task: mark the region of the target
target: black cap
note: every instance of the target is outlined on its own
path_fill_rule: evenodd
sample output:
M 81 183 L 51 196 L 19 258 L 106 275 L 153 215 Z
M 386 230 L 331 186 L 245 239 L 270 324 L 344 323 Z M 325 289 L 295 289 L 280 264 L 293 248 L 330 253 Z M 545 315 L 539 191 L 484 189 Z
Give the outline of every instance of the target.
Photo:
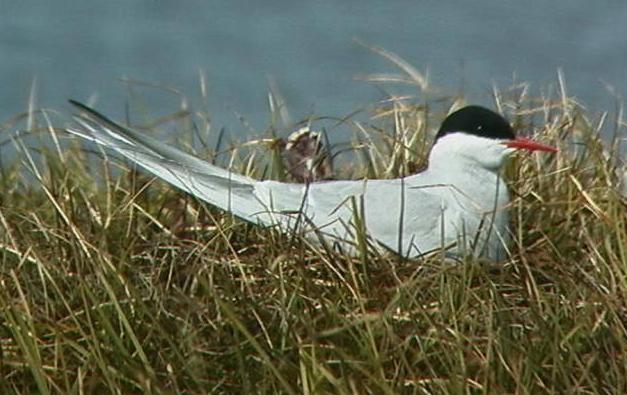
M 443 122 L 436 136 L 436 141 L 441 137 L 451 133 L 461 132 L 482 137 L 497 139 L 515 139 L 515 134 L 510 124 L 504 117 L 493 111 L 483 107 L 474 105 L 465 107 L 454 112 L 447 117 Z

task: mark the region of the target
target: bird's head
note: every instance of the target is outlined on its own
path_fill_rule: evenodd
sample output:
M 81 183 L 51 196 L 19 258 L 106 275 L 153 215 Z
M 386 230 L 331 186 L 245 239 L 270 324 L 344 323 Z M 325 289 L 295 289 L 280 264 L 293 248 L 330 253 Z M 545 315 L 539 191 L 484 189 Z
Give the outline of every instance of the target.
M 465 165 L 478 165 L 488 170 L 497 171 L 503 164 L 508 155 L 518 150 L 556 152 L 557 148 L 526 138 L 516 136 L 509 122 L 503 117 L 495 112 L 481 106 L 467 106 L 450 114 L 443 122 L 436 136 L 435 142 L 430 157 L 430 165 L 447 166 L 455 162 Z

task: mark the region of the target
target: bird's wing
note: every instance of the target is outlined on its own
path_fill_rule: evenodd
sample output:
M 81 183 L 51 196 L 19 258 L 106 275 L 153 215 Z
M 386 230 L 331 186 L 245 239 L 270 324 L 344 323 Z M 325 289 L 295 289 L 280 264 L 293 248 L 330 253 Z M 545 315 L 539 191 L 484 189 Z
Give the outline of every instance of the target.
M 81 127 L 67 131 L 93 141 L 120 154 L 156 176 L 192 195 L 248 221 L 268 226 L 278 224 L 287 230 L 292 230 L 292 226 L 304 227 L 308 231 L 315 230 L 316 237 L 321 234 L 328 239 L 350 243 L 356 233 L 355 226 L 362 222 L 369 238 L 402 255 L 416 256 L 437 248 L 450 239 L 450 231 L 442 227 L 442 223 L 448 223 L 446 202 L 435 192 L 411 188 L 401 180 L 337 181 L 306 184 L 290 184 L 273 181 L 259 181 L 212 165 L 194 156 L 167 145 L 152 137 L 119 125 L 85 105 L 71 101 L 82 113 L 75 119 Z M 363 215 L 362 221 L 356 220 Z
M 399 179 L 391 180 L 334 181 L 310 184 L 302 210 L 309 222 L 314 225 L 316 230 L 332 240 L 343 240 L 350 244 L 357 241 L 358 227 L 363 226 L 366 235 L 374 245 L 380 245 L 403 256 L 418 256 L 449 245 L 455 241 L 456 230 L 452 225 L 458 221 L 454 210 L 450 210 L 450 203 L 437 191 L 443 188 L 439 186 L 415 188 Z
M 69 101 L 81 111 L 81 115 L 75 117 L 81 129 L 68 129 L 68 132 L 93 141 L 107 148 L 112 149 L 156 176 L 198 198 L 249 221 L 266 225 L 272 225 L 277 222 L 276 216 L 272 214 L 274 207 L 269 207 L 267 187 L 251 178 L 212 165 L 194 156 L 167 145 L 152 137 L 119 125 L 92 109 L 75 101 Z M 277 183 L 273 187 L 277 200 L 276 209 L 298 208 L 299 194 L 298 188 L 290 188 L 285 184 Z
M 435 188 L 426 187 L 416 188 L 400 179 L 370 182 L 366 193 L 364 213 L 369 235 L 380 244 L 397 253 L 404 256 L 419 256 L 449 244 L 453 229 L 447 229 L 447 224 L 454 220 L 449 204 Z

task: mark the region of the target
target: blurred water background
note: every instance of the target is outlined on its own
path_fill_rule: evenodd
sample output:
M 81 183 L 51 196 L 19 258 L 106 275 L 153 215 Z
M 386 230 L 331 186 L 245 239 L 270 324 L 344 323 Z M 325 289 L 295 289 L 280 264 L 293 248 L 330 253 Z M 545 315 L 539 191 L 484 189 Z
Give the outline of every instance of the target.
M 206 74 L 210 109 L 216 129 L 224 126 L 232 133 L 243 133 L 240 115 L 256 130 L 262 130 L 269 124 L 268 81 L 275 81 L 288 105 L 294 122 L 313 114 L 339 117 L 384 97 L 380 86 L 359 81 L 355 76 L 399 71 L 395 66 L 355 41 L 378 45 L 401 56 L 419 70 L 427 70 L 432 84 L 452 93 L 463 91 L 470 101 L 489 105 L 492 85 L 506 87 L 515 79 L 531 83 L 531 91 L 537 94 L 556 84 L 558 67 L 562 69 L 570 92 L 591 111 L 613 110 L 616 96 L 624 94 L 627 83 L 627 3 L 616 1 L 502 1 L 476 0 L 472 2 L 423 0 L 369 1 L 358 0 L 297 2 L 285 0 L 251 2 L 242 0 L 220 1 L 193 0 L 17 1 L 0 0 L 0 122 L 26 110 L 31 86 L 36 79 L 38 106 L 67 111 L 66 98 L 96 99 L 98 109 L 115 118 L 123 117 L 130 93 L 120 77 L 173 87 L 195 100 L 200 97 L 199 72 Z M 165 91 L 139 87 L 146 109 L 155 116 L 173 111 L 179 99 Z M 394 84 L 384 87 L 394 92 Z

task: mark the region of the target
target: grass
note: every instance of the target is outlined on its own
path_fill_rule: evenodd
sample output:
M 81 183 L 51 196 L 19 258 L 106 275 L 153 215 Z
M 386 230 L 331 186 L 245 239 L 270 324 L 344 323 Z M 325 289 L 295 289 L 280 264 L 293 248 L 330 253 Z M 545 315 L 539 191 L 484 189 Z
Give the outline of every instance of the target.
M 615 128 L 617 136 L 625 136 L 624 122 L 617 111 L 595 117 L 564 94 L 540 99 L 527 97 L 524 85 L 494 93 L 494 106 L 508 111 L 518 127 L 534 131 L 561 148 L 559 155 L 516 156 L 506 170 L 512 191 L 513 242 L 509 259 L 499 263 L 469 258 L 457 263 L 438 257 L 410 260 L 367 252 L 356 258 L 325 252 L 303 241 L 243 223 L 127 166 L 104 153 L 90 151 L 74 141 L 57 145 L 59 123 L 36 111 L 3 126 L 5 139 L 18 127 L 36 137 L 12 140 L 19 152 L 14 165 L 4 163 L 0 199 L 0 393 L 107 393 L 130 394 L 220 393 L 457 394 L 538 393 L 627 394 L 627 203 L 617 190 L 617 141 L 602 140 L 599 131 Z M 394 177 L 423 167 L 435 127 L 456 99 L 428 100 L 419 105 L 400 97 L 374 105 L 366 122 L 347 118 L 341 126 L 354 132 L 354 142 L 348 146 L 359 164 L 349 167 L 339 159 L 335 171 L 342 177 Z M 201 156 L 258 177 L 287 177 L 272 156 L 272 146 L 261 144 L 204 150 Z M 158 126 L 189 137 L 209 129 L 209 114 L 180 109 Z

